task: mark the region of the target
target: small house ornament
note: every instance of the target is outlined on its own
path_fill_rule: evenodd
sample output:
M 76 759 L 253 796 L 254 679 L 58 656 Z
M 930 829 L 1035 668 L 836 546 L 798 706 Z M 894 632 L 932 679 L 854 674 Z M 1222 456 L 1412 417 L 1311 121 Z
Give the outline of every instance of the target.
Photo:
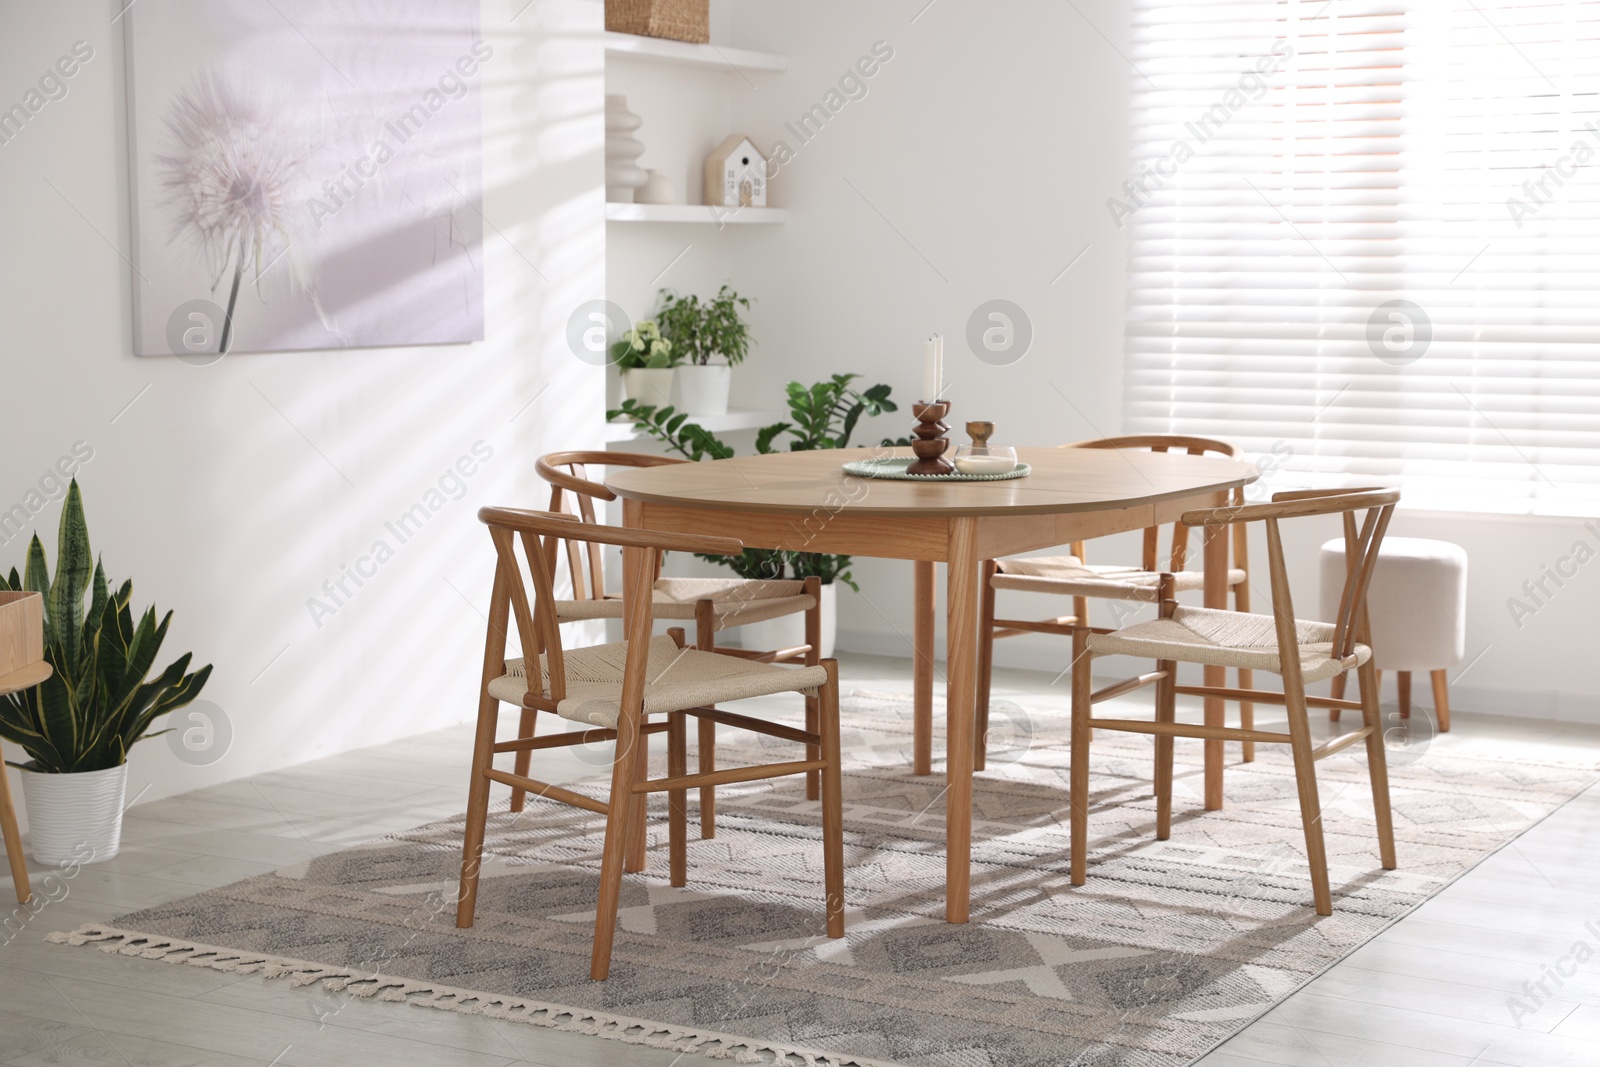
M 728 137 L 707 157 L 705 164 L 705 201 L 708 205 L 728 207 L 765 207 L 767 203 L 767 171 L 766 158 L 748 137 L 736 134 Z

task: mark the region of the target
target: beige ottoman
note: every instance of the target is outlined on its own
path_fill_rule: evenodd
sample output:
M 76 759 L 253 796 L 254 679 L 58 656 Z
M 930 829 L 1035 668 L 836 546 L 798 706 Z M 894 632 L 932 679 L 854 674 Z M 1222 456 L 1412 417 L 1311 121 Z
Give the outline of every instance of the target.
M 1463 661 L 1465 649 L 1467 555 L 1459 545 L 1437 540 L 1388 536 L 1382 543 L 1368 595 L 1374 665 L 1380 670 L 1397 670 L 1401 716 L 1410 716 L 1412 671 L 1430 671 L 1439 731 L 1450 729 L 1446 670 Z M 1321 548 L 1321 619 L 1336 618 L 1345 574 L 1345 543 L 1342 538 L 1327 541 Z M 1342 690 L 1343 677 L 1335 680 L 1336 690 Z

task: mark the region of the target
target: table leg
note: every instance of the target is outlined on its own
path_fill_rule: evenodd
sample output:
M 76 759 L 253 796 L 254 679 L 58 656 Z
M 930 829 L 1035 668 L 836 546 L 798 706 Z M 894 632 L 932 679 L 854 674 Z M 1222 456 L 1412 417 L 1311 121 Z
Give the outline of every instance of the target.
M 1204 605 L 1208 608 L 1226 609 L 1227 605 L 1228 537 L 1230 528 L 1222 525 L 1203 526 L 1204 560 Z M 1204 745 L 1204 790 L 1206 810 L 1220 810 L 1223 806 L 1224 740 L 1205 740 Z M 1226 726 L 1225 703 L 1221 697 L 1204 697 L 1204 723 L 1212 728 Z M 1226 668 L 1208 665 L 1203 668 L 1204 686 L 1220 688 L 1226 686 Z
M 976 547 L 977 520 L 969 516 L 952 519 L 950 529 L 947 598 L 948 615 L 947 632 L 947 887 L 946 918 L 950 923 L 966 923 L 969 911 L 977 640 L 977 621 L 980 562 Z
M 932 773 L 932 720 L 935 642 L 935 564 L 930 561 L 915 561 L 914 567 L 913 672 L 914 694 L 914 733 L 913 774 L 927 775 Z
M 27 904 L 32 899 L 31 887 L 20 835 L 12 800 L 4 762 L 0 759 L 0 830 L 3 834 L 4 844 L 17 899 L 20 904 Z

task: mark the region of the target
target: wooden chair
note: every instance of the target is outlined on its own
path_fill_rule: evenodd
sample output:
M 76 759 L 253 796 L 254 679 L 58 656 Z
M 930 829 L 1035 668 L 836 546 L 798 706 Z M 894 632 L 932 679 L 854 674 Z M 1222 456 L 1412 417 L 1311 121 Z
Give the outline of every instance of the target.
M 1284 743 L 1292 749 L 1317 914 L 1330 915 L 1332 908 L 1315 769 L 1315 761 L 1365 741 L 1383 868 L 1396 866 L 1377 678 L 1372 661 L 1366 598 L 1379 548 L 1400 493 L 1393 489 L 1284 491 L 1268 503 L 1193 511 L 1180 517 L 1184 526 L 1265 522 L 1274 612 L 1269 616 L 1182 606 L 1176 602 L 1173 575 L 1161 575 L 1160 618 L 1115 631 L 1078 628 L 1073 642 L 1083 647 L 1072 677 L 1071 792 L 1071 876 L 1074 886 L 1085 882 L 1091 733 L 1098 729 L 1155 735 L 1156 838 L 1170 837 L 1174 737 Z M 1348 569 L 1335 623 L 1308 622 L 1295 619 L 1279 529 L 1280 519 L 1342 513 Z M 1174 702 L 1178 694 L 1220 697 L 1286 706 L 1288 732 L 1177 723 Z M 1268 670 L 1282 676 L 1283 693 L 1176 684 L 1178 662 Z M 1157 660 L 1155 672 L 1092 693 L 1089 666 L 1096 655 L 1123 654 Z M 1091 713 L 1092 704 L 1152 683 L 1156 685 L 1156 721 L 1095 718 Z M 1363 727 L 1313 747 L 1307 709 L 1312 706 L 1362 711 Z M 1356 668 L 1361 700 L 1308 697 L 1306 684 L 1342 675 Z M 1354 512 L 1366 509 L 1359 531 Z
M 1047 633 L 1070 637 L 1078 626 L 1088 626 L 1088 599 L 1093 598 L 1149 603 L 1157 602 L 1160 573 L 1173 573 L 1178 592 L 1204 589 L 1204 572 L 1185 569 L 1189 529 L 1180 523 L 1174 523 L 1167 566 L 1158 558 L 1160 527 L 1145 528 L 1141 563 L 1138 567 L 1087 563 L 1084 542 L 1071 544 L 1071 555 L 994 560 L 985 563 L 982 582 L 976 732 L 975 770 L 985 769 L 994 640 L 1026 633 Z M 1184 452 L 1190 455 L 1218 454 L 1239 459 L 1242 450 L 1227 441 L 1187 436 L 1154 434 L 1097 439 L 1061 446 L 1068 448 L 1123 449 Z M 1073 597 L 1073 614 L 1037 621 L 995 618 L 995 592 L 1002 589 Z M 1246 568 L 1248 552 L 1245 527 L 1237 527 L 1232 544 L 1234 565 L 1227 574 L 1237 611 L 1248 611 L 1250 602 Z M 1248 730 L 1253 726 L 1253 709 L 1248 702 L 1241 704 L 1241 726 Z M 1248 668 L 1239 670 L 1239 688 L 1249 689 L 1254 681 Z M 1243 759 L 1254 760 L 1253 742 L 1243 744 Z M 1244 504 L 1243 488 L 1235 491 L 1234 504 Z M 1071 668 L 1076 672 L 1080 662 L 1074 657 Z
M 802 580 L 768 580 L 733 578 L 661 578 L 658 571 L 654 579 L 655 618 L 695 622 L 695 648 L 770 662 L 801 662 L 807 666 L 819 665 L 821 650 L 820 580 L 812 576 Z M 647 467 L 689 462 L 678 458 L 634 453 L 570 451 L 546 454 L 536 462 L 536 470 L 552 487 L 549 511 L 574 514 L 589 524 L 596 521 L 596 502 L 615 501 L 616 495 L 600 483 L 586 478 L 587 468 L 610 466 Z M 591 543 L 583 550 L 568 542 L 566 558 L 574 599 L 558 602 L 558 617 L 562 623 L 580 620 L 622 618 L 621 596 L 608 590 L 599 546 Z M 721 630 L 804 612 L 806 643 L 786 649 L 759 651 L 716 647 L 716 634 Z M 699 771 L 707 773 L 715 769 L 716 723 L 704 718 L 698 724 L 697 753 Z M 702 838 L 713 838 L 715 833 L 715 790 L 709 786 L 701 790 L 699 815 Z M 815 696 L 806 697 L 806 729 L 816 732 L 818 708 Z M 807 799 L 818 800 L 818 775 L 807 774 Z M 523 795 L 513 792 L 512 811 L 522 810 Z M 519 756 L 517 772 L 526 774 L 529 756 Z M 529 731 L 531 713 L 524 713 L 522 729 Z
M 654 601 L 651 593 L 663 550 L 727 555 L 743 551 L 742 543 L 732 539 L 605 527 L 558 514 L 489 507 L 478 512 L 494 540 L 498 559 L 488 624 L 466 824 L 457 926 L 472 926 L 492 782 L 606 815 L 591 975 L 596 981 L 608 977 L 623 871 L 638 872 L 645 868 L 645 807 L 649 793 L 667 791 L 669 804 L 670 880 L 673 887 L 686 884 L 687 789 L 818 772 L 821 780 L 826 928 L 829 937 L 843 937 L 843 845 L 837 666 L 832 658 L 814 666 L 786 667 L 685 647 L 681 628 L 653 638 Z M 574 649 L 563 648 L 554 582 L 558 543 L 623 547 L 624 642 Z M 616 741 L 609 795 L 605 801 L 493 767 L 495 756 L 599 741 Z M 806 745 L 808 758 L 795 761 L 688 774 L 686 718 L 692 717 Z M 820 711 L 818 729 L 800 730 L 715 708 L 717 703 L 786 692 L 816 694 Z M 534 737 L 531 724 L 513 741 L 496 743 L 500 702 L 519 705 L 525 718 L 543 711 L 591 725 L 590 730 Z M 668 733 L 668 769 L 666 778 L 647 780 L 649 734 Z M 506 660 L 508 620 L 513 617 L 525 657 Z M 646 721 L 661 714 L 665 723 Z

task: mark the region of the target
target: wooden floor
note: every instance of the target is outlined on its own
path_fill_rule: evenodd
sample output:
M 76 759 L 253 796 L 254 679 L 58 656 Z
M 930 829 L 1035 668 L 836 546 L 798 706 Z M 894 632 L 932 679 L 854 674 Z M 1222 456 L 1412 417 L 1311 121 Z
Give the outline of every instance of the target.
M 399 1004 L 349 1001 L 327 1019 L 327 998 L 272 981 L 42 944 L 45 934 L 190 894 L 462 810 L 471 730 L 463 726 L 133 808 L 127 816 L 123 852 L 113 861 L 81 869 L 63 900 L 52 903 L 0 948 L 0 1065 L 123 1064 L 139 1067 L 290 1067 L 574 1065 L 658 1067 L 726 1062 Z M 1600 1062 L 1600 891 L 1595 888 L 1596 855 L 1600 855 L 1600 790 L 1591 789 L 1203 1060 L 1205 1067 L 1277 1064 L 1311 1067 L 1493 1067 L 1593 1067 Z M 1600 751 L 1600 728 L 1460 713 L 1454 736 L 1487 746 L 1512 745 Z M 1066 687 L 1045 675 L 999 672 L 996 693 L 1029 707 L 1060 711 L 1065 731 Z M 909 690 L 909 667 L 900 660 L 846 658 L 845 689 Z M 594 770 L 566 757 L 552 756 L 534 774 L 555 782 Z M 1515 996 L 1528 1011 L 1518 1018 L 1509 1003 Z

